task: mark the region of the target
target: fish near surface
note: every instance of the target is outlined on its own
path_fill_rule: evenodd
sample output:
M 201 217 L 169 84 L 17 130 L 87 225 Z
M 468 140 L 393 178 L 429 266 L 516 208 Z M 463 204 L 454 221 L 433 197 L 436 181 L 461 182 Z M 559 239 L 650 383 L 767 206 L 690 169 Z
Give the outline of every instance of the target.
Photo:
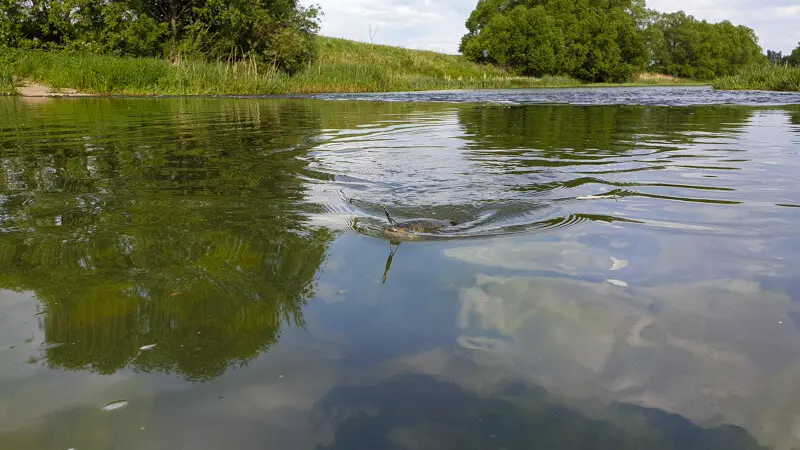
M 439 231 L 446 230 L 447 228 L 456 224 L 454 220 L 448 220 L 428 219 L 423 218 L 419 219 L 413 219 L 405 221 L 392 223 L 384 228 L 388 235 L 397 238 L 412 238 L 415 233 L 435 233 Z
M 420 218 L 397 222 L 391 216 L 387 208 L 384 206 L 384 211 L 389 223 L 384 229 L 389 236 L 395 238 L 413 238 L 414 233 L 434 233 L 448 228 L 448 227 L 456 225 L 456 221 L 452 220 L 447 220 L 424 218 Z

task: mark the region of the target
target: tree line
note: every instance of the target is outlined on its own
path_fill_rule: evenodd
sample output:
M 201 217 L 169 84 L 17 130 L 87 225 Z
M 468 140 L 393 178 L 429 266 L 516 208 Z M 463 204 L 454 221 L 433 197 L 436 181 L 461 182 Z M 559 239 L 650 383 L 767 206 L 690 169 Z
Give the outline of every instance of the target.
M 316 6 L 303 7 L 295 0 L 0 0 L 0 46 L 42 49 L 62 49 L 125 56 L 167 57 L 174 60 L 181 57 L 239 61 L 247 60 L 293 73 L 315 58 L 315 35 L 319 27 L 319 10 Z
M 625 81 L 645 71 L 698 79 L 710 79 L 731 74 L 748 65 L 767 62 L 800 66 L 800 44 L 789 56 L 770 50 L 763 54 L 753 29 L 726 21 L 715 23 L 699 20 L 683 12 L 663 13 L 647 8 L 644 0 L 480 0 L 466 22 L 467 31 L 458 48 L 468 60 L 500 66 L 522 76 L 567 75 L 585 81 Z M 71 50 L 121 56 L 140 56 L 238 61 L 242 60 L 294 73 L 315 60 L 320 11 L 317 6 L 303 7 L 295 0 L 0 0 L 0 47 Z
M 498 65 L 522 75 L 536 76 L 549 75 L 569 75 L 585 81 L 626 81 L 636 74 L 647 71 L 698 79 L 708 79 L 731 74 L 745 66 L 767 61 L 753 29 L 726 21 L 715 23 L 699 20 L 683 12 L 663 13 L 647 8 L 644 0 L 480 0 L 466 23 L 468 31 L 462 38 L 459 51 L 473 61 Z
M 791 66 L 800 67 L 800 42 L 798 42 L 798 46 L 788 55 L 783 55 L 781 51 L 767 50 L 766 56 L 769 62 L 773 64 L 786 65 Z

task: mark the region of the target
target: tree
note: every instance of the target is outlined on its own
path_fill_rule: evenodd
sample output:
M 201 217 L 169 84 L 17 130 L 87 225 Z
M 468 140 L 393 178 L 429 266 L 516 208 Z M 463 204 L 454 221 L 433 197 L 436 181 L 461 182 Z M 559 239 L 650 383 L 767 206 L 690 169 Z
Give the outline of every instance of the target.
M 767 50 L 766 55 L 768 61 L 772 64 L 779 64 L 783 63 L 783 59 L 784 59 L 781 51 L 779 51 Z
M 650 52 L 650 70 L 672 75 L 691 78 L 708 79 L 731 74 L 745 66 L 766 60 L 754 31 L 746 26 L 736 26 L 727 21 L 714 24 L 704 21 L 698 21 L 692 16 L 680 11 L 675 13 L 655 15 L 648 27 L 647 36 L 650 41 L 648 45 Z
M 553 17 L 541 6 L 530 8 L 520 4 L 507 14 L 496 15 L 487 23 L 482 33 L 465 42 L 464 53 L 475 60 L 484 59 L 514 70 L 523 75 L 539 76 L 558 72 L 560 68 L 558 51 L 564 46 L 564 36 Z M 529 25 L 536 24 L 535 28 Z
M 22 26 L 24 18 L 22 5 L 18 1 L 10 0 L 0 0 L 0 48 L 5 47 L 16 47 L 22 31 Z
M 644 20 L 644 3 L 640 0 L 481 0 L 466 22 L 468 32 L 462 38 L 460 50 L 469 60 L 500 65 L 520 74 L 538 76 L 552 74 L 570 75 L 586 81 L 624 81 L 643 68 L 646 61 L 646 43 L 643 32 L 637 23 Z
M 789 65 L 794 66 L 800 66 L 800 41 L 798 47 L 793 50 L 791 54 L 784 57 L 784 62 Z
M 712 23 L 698 20 L 682 11 L 666 14 L 647 9 L 644 0 L 480 0 L 466 23 L 468 31 L 461 39 L 460 51 L 470 60 L 499 65 L 523 75 L 563 74 L 587 81 L 623 81 L 646 69 L 677 76 L 702 79 L 709 79 L 730 74 L 745 66 L 766 60 L 753 30 L 727 21 Z M 770 53 L 769 57 L 774 59 L 780 56 Z

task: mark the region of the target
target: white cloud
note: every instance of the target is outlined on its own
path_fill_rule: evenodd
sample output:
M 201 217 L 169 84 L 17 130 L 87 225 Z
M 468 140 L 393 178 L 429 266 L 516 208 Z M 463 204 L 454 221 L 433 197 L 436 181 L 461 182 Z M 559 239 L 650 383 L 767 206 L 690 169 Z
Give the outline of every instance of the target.
M 370 27 L 372 27 L 375 43 L 456 53 L 461 37 L 466 31 L 465 22 L 471 11 L 477 3 L 449 0 L 411 0 L 407 1 L 393 0 L 306 0 L 302 3 L 318 3 L 323 11 L 321 35 L 339 37 L 368 42 L 370 38 Z
M 375 43 L 456 53 L 461 38 L 466 31 L 465 22 L 478 0 L 381 0 L 302 0 L 304 4 L 315 3 L 320 5 L 324 13 L 321 31 L 323 35 L 370 42 L 370 25 L 373 30 Z M 648 0 L 648 7 L 667 12 L 682 10 L 698 18 L 714 22 L 726 20 L 753 28 L 758 36 L 760 45 L 765 49 L 773 49 L 789 53 L 800 42 L 800 27 L 797 20 L 800 15 L 800 4 L 792 0 Z
M 779 16 L 791 16 L 800 15 L 800 4 L 796 5 L 792 5 L 777 8 L 776 11 Z

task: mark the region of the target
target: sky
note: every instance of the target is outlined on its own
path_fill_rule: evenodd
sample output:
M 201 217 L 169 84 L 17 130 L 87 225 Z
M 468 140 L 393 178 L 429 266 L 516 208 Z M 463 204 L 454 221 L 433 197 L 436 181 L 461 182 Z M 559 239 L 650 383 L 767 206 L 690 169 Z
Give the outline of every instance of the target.
M 477 4 L 477 0 L 301 0 L 301 5 L 318 4 L 322 7 L 321 31 L 322 35 L 375 43 L 452 53 L 457 53 L 460 39 L 466 31 L 465 22 L 471 12 Z M 648 7 L 664 12 L 683 10 L 699 19 L 705 19 L 712 22 L 728 20 L 735 24 L 742 24 L 754 29 L 764 50 L 770 49 L 790 53 L 800 40 L 800 0 L 647 0 Z

